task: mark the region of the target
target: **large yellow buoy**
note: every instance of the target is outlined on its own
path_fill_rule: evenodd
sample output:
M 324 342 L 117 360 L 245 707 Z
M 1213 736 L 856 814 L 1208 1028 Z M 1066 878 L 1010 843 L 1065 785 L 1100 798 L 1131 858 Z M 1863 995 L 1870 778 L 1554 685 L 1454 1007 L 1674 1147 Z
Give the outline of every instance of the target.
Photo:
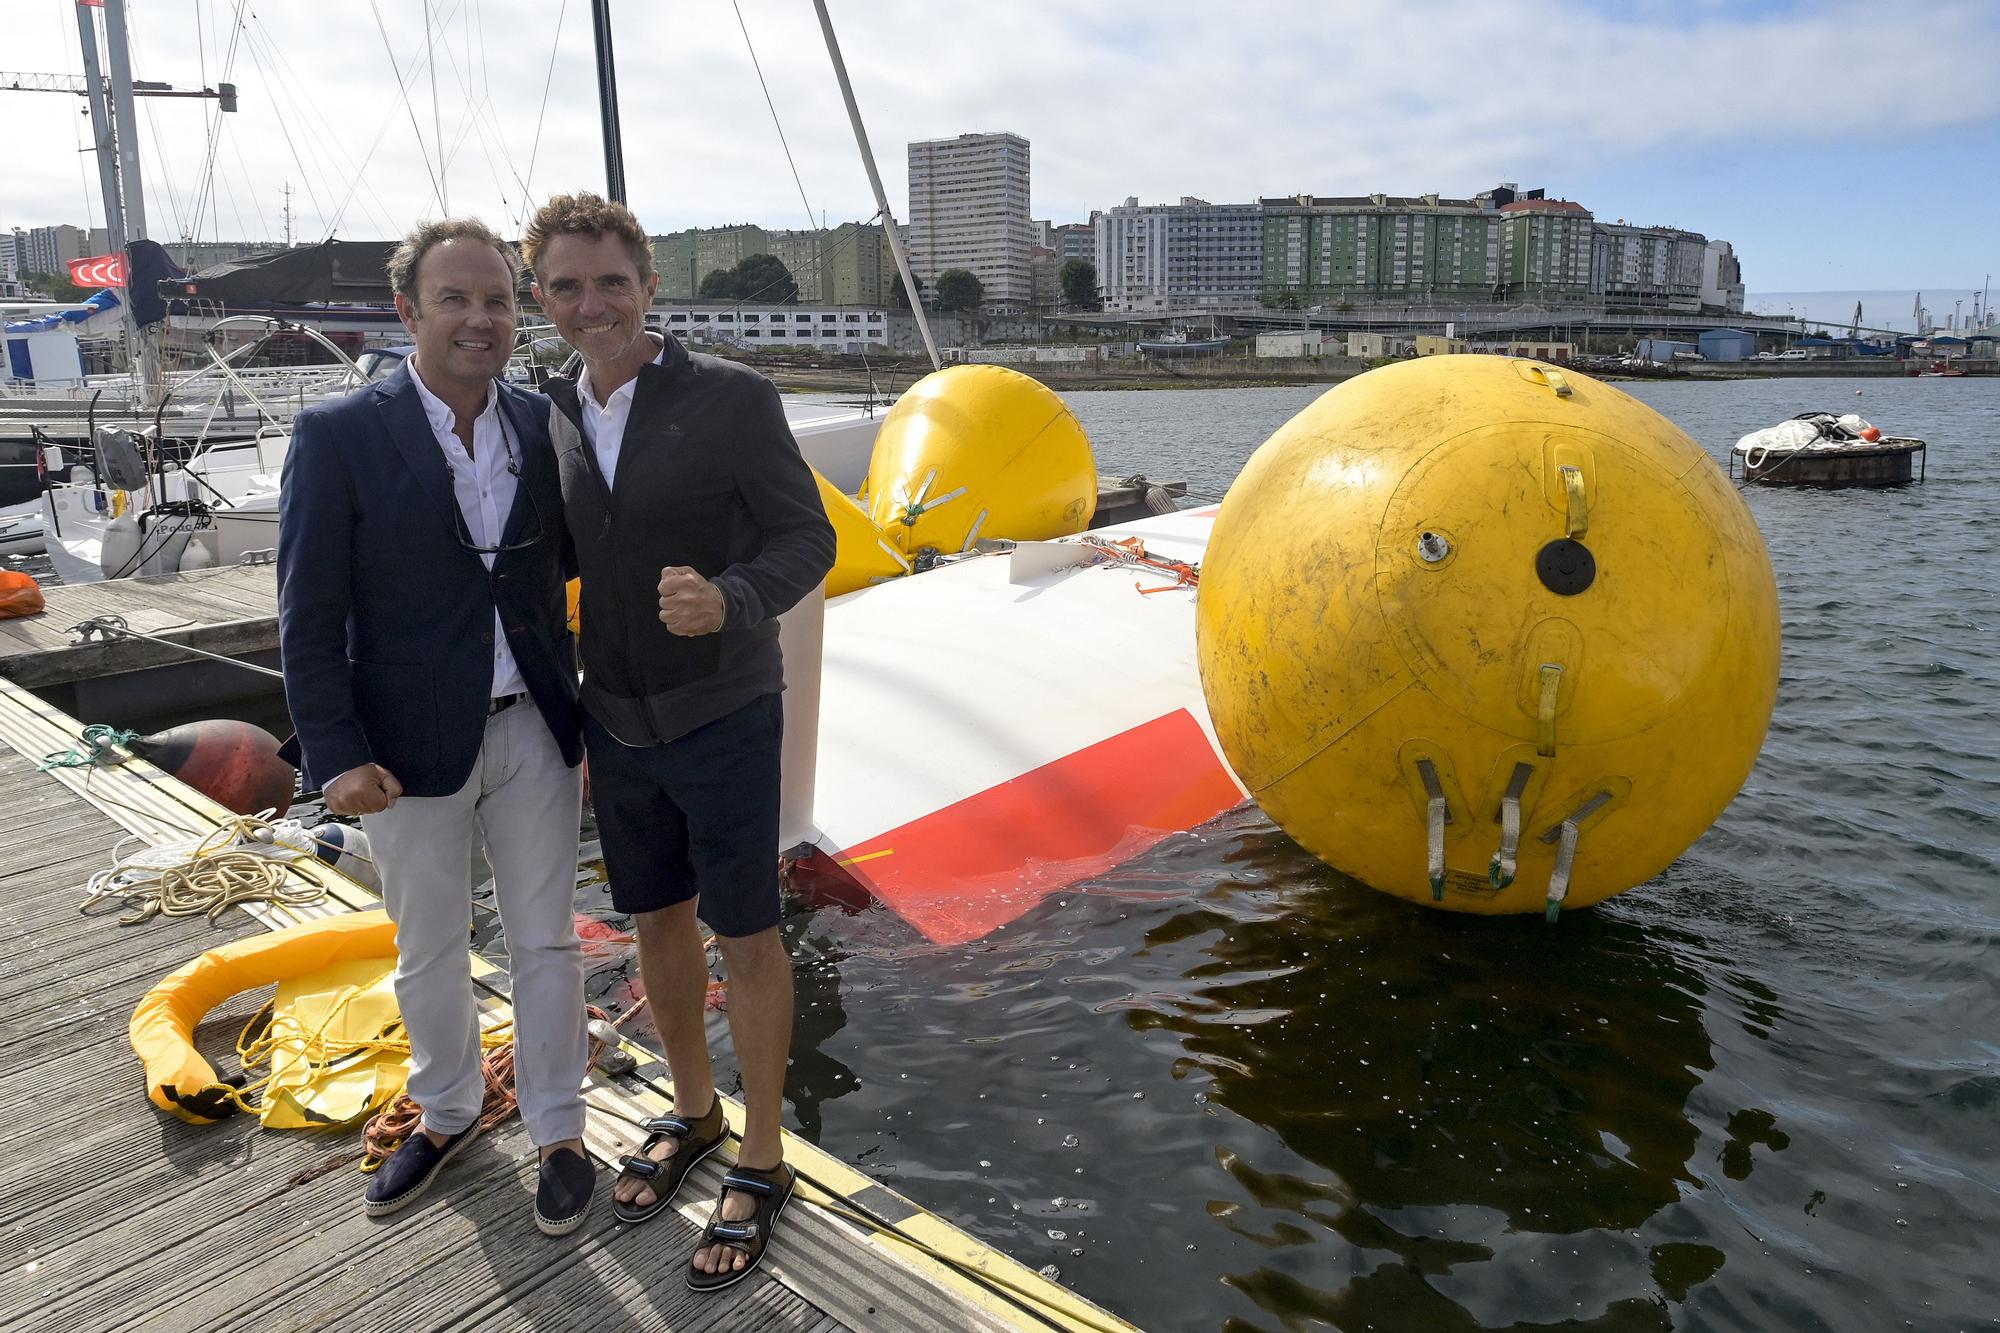
M 876 439 L 865 492 L 870 517 L 900 552 L 910 557 L 927 547 L 947 554 L 967 550 L 980 538 L 1042 540 L 1083 532 L 1094 514 L 1098 477 L 1087 436 L 1060 397 L 1029 376 L 996 365 L 958 365 L 932 373 L 911 386 L 884 418 Z
M 1280 429 L 1251 459 L 1221 506 L 1203 564 L 1197 616 L 1200 675 L 1219 739 L 1237 774 L 1276 823 L 1320 859 L 1387 893 L 1461 912 L 1509 913 L 1588 905 L 1656 876 L 1711 824 L 1743 784 L 1767 731 L 1778 680 L 1779 622 L 1774 576 L 1756 524 L 1717 464 L 1679 429 L 1638 400 L 1583 375 L 1507 358 L 1455 354 L 1378 369 L 1332 389 Z
M 814 474 L 821 500 L 836 536 L 836 560 L 826 580 L 826 595 L 831 598 L 910 573 L 911 563 L 891 545 L 864 509 L 815 470 Z

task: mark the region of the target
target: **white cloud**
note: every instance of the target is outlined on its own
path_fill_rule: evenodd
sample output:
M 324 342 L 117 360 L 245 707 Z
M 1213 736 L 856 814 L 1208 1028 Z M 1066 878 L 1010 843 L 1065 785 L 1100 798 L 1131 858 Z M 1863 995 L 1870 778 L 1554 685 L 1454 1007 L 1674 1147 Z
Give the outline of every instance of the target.
M 1192 193 L 1218 202 L 1294 192 L 1469 192 L 1506 178 L 1560 190 L 1581 169 L 1694 145 L 1741 154 L 1990 123 L 2000 110 L 1991 64 L 2000 47 L 2000 7 L 1976 3 L 1926 5 L 1921 22 L 1879 4 L 1834 3 L 1774 11 L 1721 5 L 1282 3 L 932 3 L 925 0 L 833 0 L 834 17 L 893 207 L 905 210 L 905 142 L 975 130 L 1015 130 L 1033 142 L 1035 215 L 1070 221 L 1135 194 L 1150 202 Z M 415 0 L 377 0 L 413 102 L 403 106 L 371 6 L 267 2 L 249 8 L 233 74 L 243 96 L 216 155 L 217 205 L 202 235 L 276 232 L 282 183 L 292 181 L 301 233 L 319 235 L 341 208 L 340 235 L 388 236 L 440 209 L 417 135 L 430 145 L 433 126 L 421 7 Z M 638 4 L 614 4 L 627 176 L 634 206 L 652 229 L 743 220 L 799 226 L 805 215 L 728 3 Z M 438 94 L 452 208 L 497 218 L 520 209 L 559 5 L 551 0 L 431 0 L 440 25 Z M 875 212 L 809 2 L 745 0 L 742 8 L 813 208 L 838 221 Z M 76 99 L 9 93 L 12 145 L 0 216 L 12 226 L 81 218 L 96 176 L 78 170 Z M 588 3 L 568 0 L 531 192 L 602 186 Z M 139 76 L 187 84 L 216 79 L 228 40 L 229 0 L 132 0 Z M 153 233 L 188 225 L 207 147 L 200 103 L 154 101 L 145 145 Z M 78 70 L 72 0 L 12 6 L 8 65 L 43 71 Z

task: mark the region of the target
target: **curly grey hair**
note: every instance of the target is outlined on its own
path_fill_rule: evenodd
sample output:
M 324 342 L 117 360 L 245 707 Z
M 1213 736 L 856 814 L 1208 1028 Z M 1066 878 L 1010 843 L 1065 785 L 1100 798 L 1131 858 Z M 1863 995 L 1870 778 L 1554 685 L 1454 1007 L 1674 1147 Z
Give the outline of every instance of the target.
M 470 240 L 490 245 L 499 253 L 508 268 L 511 283 L 518 288 L 522 265 L 520 257 L 514 247 L 500 238 L 484 222 L 471 218 L 448 218 L 421 224 L 404 238 L 393 251 L 387 265 L 387 275 L 393 292 L 407 297 L 414 304 L 417 299 L 415 288 L 418 266 L 425 254 L 437 245 L 449 240 Z

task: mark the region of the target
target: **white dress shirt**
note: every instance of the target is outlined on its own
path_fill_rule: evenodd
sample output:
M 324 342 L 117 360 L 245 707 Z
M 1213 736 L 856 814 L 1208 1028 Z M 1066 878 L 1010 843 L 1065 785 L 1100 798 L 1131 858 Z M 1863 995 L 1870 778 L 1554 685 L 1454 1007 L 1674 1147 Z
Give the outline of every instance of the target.
M 607 401 L 600 402 L 592 387 L 587 366 L 579 376 L 577 388 L 583 431 L 596 456 L 608 488 L 615 486 L 615 474 L 638 380 L 636 375 L 611 393 Z M 666 350 L 662 339 L 659 352 L 651 364 L 662 364 Z
M 507 432 L 500 412 L 497 386 L 490 386 L 486 405 L 473 424 L 474 449 L 470 455 L 454 430 L 455 411 L 428 389 L 413 357 L 410 363 L 411 374 L 437 442 L 444 455 L 467 533 L 473 546 L 498 547 L 517 492 L 517 447 Z M 510 649 L 496 605 L 493 638 L 494 647 L 491 698 L 526 692 L 526 684 Z M 495 555 L 487 552 L 479 557 L 489 571 L 494 567 Z

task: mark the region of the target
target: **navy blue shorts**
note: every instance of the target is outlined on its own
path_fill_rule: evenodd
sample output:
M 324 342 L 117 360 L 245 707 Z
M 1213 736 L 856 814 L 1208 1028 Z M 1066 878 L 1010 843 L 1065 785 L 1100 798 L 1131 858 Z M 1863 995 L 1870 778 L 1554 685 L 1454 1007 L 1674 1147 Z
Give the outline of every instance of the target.
M 663 746 L 625 747 L 585 712 L 585 736 L 592 802 L 615 910 L 626 915 L 650 912 L 698 898 L 697 915 L 719 936 L 743 938 L 780 924 L 779 878 L 780 758 L 783 724 L 782 696 L 772 692 Z

